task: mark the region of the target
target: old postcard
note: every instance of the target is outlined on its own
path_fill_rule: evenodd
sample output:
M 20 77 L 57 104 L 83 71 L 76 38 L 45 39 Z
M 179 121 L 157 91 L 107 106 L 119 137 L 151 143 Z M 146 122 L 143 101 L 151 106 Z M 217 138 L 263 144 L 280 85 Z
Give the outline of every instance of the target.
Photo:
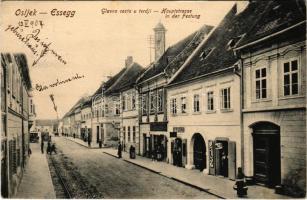
M 2 198 L 57 199 L 79 198 L 84 199 L 214 199 L 258 198 L 262 199 L 303 198 L 306 194 L 306 2 L 302 0 L 250 0 L 246 1 L 2 1 L 1 6 L 1 192 Z

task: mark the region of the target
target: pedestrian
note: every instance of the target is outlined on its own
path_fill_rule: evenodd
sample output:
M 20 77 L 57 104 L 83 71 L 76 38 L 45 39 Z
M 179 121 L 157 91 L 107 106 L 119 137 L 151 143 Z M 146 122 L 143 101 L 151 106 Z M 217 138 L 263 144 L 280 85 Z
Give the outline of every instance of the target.
M 238 167 L 238 174 L 237 172 L 236 182 L 234 186 L 233 185 L 233 189 L 237 191 L 237 196 L 239 197 L 243 197 L 247 195 L 247 191 L 248 189 L 246 184 L 245 177 L 242 171 L 242 168 L 240 167 Z
M 50 156 L 52 153 L 53 151 L 56 155 L 57 154 L 56 149 L 55 143 L 53 143 L 51 147 Z
M 228 159 L 226 154 L 223 150 L 222 155 L 222 160 L 221 164 L 222 164 L 221 168 L 222 172 L 221 174 L 225 177 L 228 177 Z
M 43 155 L 44 153 L 44 141 L 42 139 L 41 144 L 41 151 Z
M 91 147 L 91 138 L 89 136 L 88 141 L 88 147 Z
M 32 153 L 32 151 L 30 147 L 28 149 L 28 156 L 30 157 Z
M 47 154 L 50 154 L 51 156 L 51 143 L 52 142 L 48 141 L 47 146 Z
M 122 147 L 119 141 L 118 146 L 118 158 L 121 158 L 122 156 Z

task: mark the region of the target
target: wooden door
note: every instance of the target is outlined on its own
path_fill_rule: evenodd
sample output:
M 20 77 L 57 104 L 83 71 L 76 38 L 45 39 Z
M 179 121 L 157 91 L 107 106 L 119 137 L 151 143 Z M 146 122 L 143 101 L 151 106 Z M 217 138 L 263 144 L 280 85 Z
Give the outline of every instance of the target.
M 257 182 L 261 183 L 266 184 L 269 182 L 269 150 L 270 152 L 269 145 L 269 138 L 264 135 L 255 135 L 254 138 L 254 177 L 256 181 Z
M 236 176 L 236 143 L 233 141 L 229 141 L 228 146 L 228 177 L 233 180 L 235 180 Z

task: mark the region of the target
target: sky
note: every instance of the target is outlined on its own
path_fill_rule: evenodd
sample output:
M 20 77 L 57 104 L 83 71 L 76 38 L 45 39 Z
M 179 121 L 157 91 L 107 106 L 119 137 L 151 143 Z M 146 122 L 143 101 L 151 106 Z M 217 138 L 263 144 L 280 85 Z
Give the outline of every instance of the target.
M 229 1 L 213 1 L 163 2 L 156 1 L 148 2 L 124 2 L 120 1 L 86 2 L 74 2 L 70 1 L 58 2 L 22 2 L 1 2 L 1 26 L 4 27 L 0 30 L 1 46 L 1 52 L 24 53 L 27 57 L 31 80 L 33 89 L 32 93 L 38 119 L 51 119 L 57 116 L 49 96 L 53 93 L 59 117 L 63 116 L 78 100 L 82 96 L 93 94 L 101 84 L 109 75 L 114 75 L 122 69 L 127 56 L 133 56 L 134 61 L 145 67 L 150 63 L 150 51 L 148 37 L 154 33 L 153 29 L 157 23 L 161 22 L 167 30 L 166 35 L 166 47 L 174 44 L 198 29 L 205 24 L 216 26 L 230 9 L 234 3 Z M 164 8 L 170 11 L 175 9 L 190 10 L 194 18 L 182 18 L 182 14 L 177 18 L 173 18 L 171 13 L 168 18 L 162 12 Z M 81 77 L 68 82 L 50 88 L 50 84 L 66 80 L 75 76 Z M 28 44 L 18 39 L 17 34 L 28 38 Z M 37 85 L 49 87 L 41 92 Z M 133 13 L 120 13 L 121 10 L 129 11 Z M 33 51 L 28 45 L 37 46 Z M 111 12 L 102 14 L 102 10 L 107 10 Z M 33 65 L 34 60 L 38 62 Z M 152 60 L 154 53 L 152 50 Z

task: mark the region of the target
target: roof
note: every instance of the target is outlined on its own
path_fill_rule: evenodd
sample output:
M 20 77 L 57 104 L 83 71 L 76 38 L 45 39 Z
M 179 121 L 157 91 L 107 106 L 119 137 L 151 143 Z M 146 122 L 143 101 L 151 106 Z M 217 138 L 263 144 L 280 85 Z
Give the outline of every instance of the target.
M 183 63 L 186 58 L 193 52 L 204 37 L 204 35 L 210 32 L 213 27 L 212 26 L 204 25 L 203 27 L 188 36 L 175 44 L 169 47 L 168 48 L 162 56 L 155 62 L 151 64 L 148 68 L 141 76 L 136 83 L 140 83 L 161 73 L 166 69 L 169 64 L 173 62 L 178 55 L 182 52 L 184 52 L 184 56 L 177 59 L 176 63 L 172 64 L 175 65 Z
M 77 108 L 83 104 L 89 97 L 81 97 L 72 107 L 63 117 L 63 118 L 68 117 L 74 114 L 74 112 L 76 109 Z
M 156 30 L 161 29 L 166 30 L 164 26 L 160 21 L 155 27 L 154 30 Z
M 35 120 L 36 122 L 36 126 L 52 126 L 56 124 L 57 124 L 57 120 L 55 119 L 39 119 Z
M 240 36 L 242 36 L 247 32 L 253 27 L 259 17 L 266 8 L 268 3 L 264 1 L 251 1 L 245 10 L 237 14 L 237 9 L 236 5 L 234 5 L 217 27 L 213 31 L 204 43 L 199 52 L 195 54 L 190 63 L 183 68 L 181 72 L 176 76 L 172 82 L 172 84 L 181 82 L 204 75 L 221 70 L 231 67 L 238 61 L 238 58 L 234 55 L 233 50 L 229 45 L 232 41 L 238 42 L 240 40 Z
M 110 87 L 116 82 L 118 78 L 120 78 L 123 73 L 125 72 L 125 68 L 124 67 L 121 71 L 114 76 L 112 77 L 107 81 L 102 83 L 101 85 L 96 91 L 93 95 L 94 96 L 98 94 L 102 94 L 102 88 L 104 88 L 106 90 Z
M 268 1 L 266 7 L 261 14 L 256 24 L 246 35 L 240 42 L 238 46 L 242 46 L 251 42 L 272 34 L 294 25 L 305 20 L 306 20 L 306 6 L 304 0 L 293 0 L 281 1 L 283 0 L 278 1 L 274 0 L 275 1 Z
M 139 77 L 142 72 L 144 72 L 144 68 L 140 65 L 139 64 L 134 62 L 129 66 L 126 68 L 125 72 L 118 82 L 116 83 L 112 86 L 106 91 L 106 94 L 115 93 L 119 93 L 119 92 L 129 88 L 132 88 L 136 82 L 137 78 Z

